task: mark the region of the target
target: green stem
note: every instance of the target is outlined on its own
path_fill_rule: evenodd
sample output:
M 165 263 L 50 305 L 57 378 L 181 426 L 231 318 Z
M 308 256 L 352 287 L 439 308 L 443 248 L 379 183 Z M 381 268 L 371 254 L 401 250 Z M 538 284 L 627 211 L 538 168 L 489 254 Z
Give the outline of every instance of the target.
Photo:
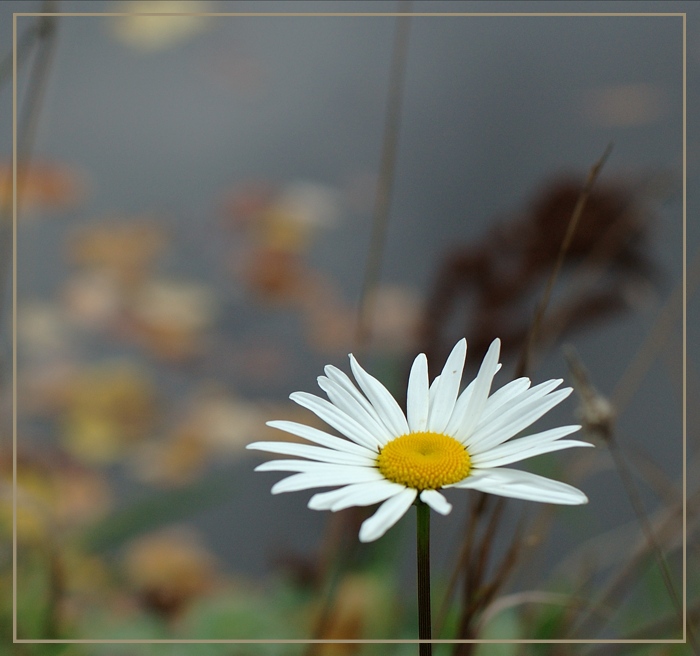
M 430 582 L 430 508 L 418 498 L 416 505 L 417 511 L 417 571 L 419 618 L 419 640 L 431 640 L 431 629 Z M 432 656 L 432 643 L 419 643 L 419 656 Z

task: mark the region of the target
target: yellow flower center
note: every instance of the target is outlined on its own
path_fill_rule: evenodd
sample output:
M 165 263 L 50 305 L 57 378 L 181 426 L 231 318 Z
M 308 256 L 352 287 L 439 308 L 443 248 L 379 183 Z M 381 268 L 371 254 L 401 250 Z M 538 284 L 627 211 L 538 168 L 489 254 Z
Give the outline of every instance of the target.
M 386 479 L 418 490 L 435 489 L 463 480 L 469 473 L 471 468 L 470 456 L 463 445 L 454 438 L 443 434 L 432 432 L 414 432 L 397 437 L 388 443 L 381 449 L 376 462 L 381 473 Z

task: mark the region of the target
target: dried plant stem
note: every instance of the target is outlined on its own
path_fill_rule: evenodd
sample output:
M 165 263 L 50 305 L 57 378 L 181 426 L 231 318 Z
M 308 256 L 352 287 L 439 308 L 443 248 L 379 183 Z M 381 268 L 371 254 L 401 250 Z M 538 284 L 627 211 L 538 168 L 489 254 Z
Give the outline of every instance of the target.
M 320 612 L 316 619 L 313 632 L 314 639 L 318 639 L 324 635 L 332 616 L 332 611 L 338 588 L 343 573 L 345 569 L 345 562 L 338 556 L 332 564 L 331 572 L 326 575 L 326 587 L 323 593 L 323 600 Z M 321 648 L 319 643 L 308 643 L 307 648 L 304 652 L 306 656 L 315 656 Z
M 616 254 L 622 249 L 625 242 L 624 236 L 630 227 L 630 219 L 635 221 L 639 230 L 650 222 L 650 217 L 641 222 L 635 211 L 637 203 L 630 201 L 626 207 L 610 224 L 597 240 L 594 246 L 580 263 L 565 286 L 563 293 L 563 298 L 573 298 L 585 295 L 586 288 L 592 288 L 600 279 L 604 273 L 606 264 L 614 261 Z M 646 182 L 646 187 L 642 188 L 642 197 L 650 201 L 655 200 L 660 201 L 670 196 L 668 178 L 664 176 L 658 176 Z M 539 340 L 540 348 L 544 349 L 557 339 L 563 328 L 562 321 L 563 317 L 559 317 L 559 326 L 550 319 L 546 333 L 542 334 Z
M 8 194 L 6 201 L 0 209 L 0 327 L 3 312 L 6 308 L 7 279 L 10 272 L 12 259 L 10 255 L 14 248 L 12 215 L 14 211 L 19 212 L 20 202 L 30 161 L 32 147 L 35 139 L 37 125 L 48 81 L 48 75 L 54 56 L 56 41 L 56 16 L 40 16 L 34 30 L 39 40 L 39 48 L 31 71 L 21 119 L 16 127 L 16 138 L 13 155 L 14 194 Z M 57 3 L 46 1 L 42 7 L 42 12 L 46 13 L 50 12 L 55 13 Z
M 460 568 L 464 573 L 465 578 L 462 602 L 462 607 L 455 639 L 472 639 L 478 637 L 482 624 L 480 614 L 492 601 L 512 572 L 517 561 L 522 544 L 522 521 L 518 526 L 514 537 L 505 555 L 495 567 L 495 573 L 490 579 L 486 579 L 486 573 L 489 567 L 489 561 L 496 533 L 506 505 L 504 498 L 497 498 L 490 512 L 487 523 L 479 543 L 475 548 L 472 531 L 465 542 L 469 544 L 469 549 L 464 552 L 468 557 L 460 558 Z M 456 656 L 467 656 L 473 652 L 474 647 L 473 643 L 460 643 L 455 645 L 453 652 Z M 472 514 L 474 525 L 479 514 Z M 476 508 L 484 509 L 479 503 Z
M 666 634 L 676 626 L 677 619 L 675 613 L 662 617 L 636 630 L 626 637 L 630 640 L 637 640 L 641 641 L 653 639 L 660 635 Z M 598 654 L 605 656 L 613 656 L 616 654 L 622 654 L 629 653 L 629 645 L 609 643 L 590 645 L 582 651 L 582 655 L 591 656 Z M 700 621 L 700 602 L 687 610 L 688 625 Z
M 679 486 L 662 470 L 657 461 L 650 453 L 638 445 L 634 445 L 634 449 L 630 448 L 634 443 L 617 429 L 618 438 L 624 441 L 627 446 L 625 452 L 626 458 L 642 477 L 644 481 L 654 492 L 665 505 L 674 504 L 682 493 Z
M 368 256 L 365 268 L 360 298 L 356 329 L 356 342 L 360 351 L 368 345 L 371 334 L 371 323 L 374 307 L 374 291 L 378 283 L 386 238 L 391 204 L 391 196 L 394 180 L 407 57 L 411 5 L 411 1 L 402 1 L 400 5 L 400 13 L 408 14 L 397 18 L 396 30 L 389 81 L 389 90 L 378 179 L 373 213 L 372 230 Z
M 417 514 L 417 576 L 419 623 L 419 640 L 432 640 L 430 585 L 430 507 L 419 499 L 416 504 Z M 420 642 L 419 649 L 420 656 L 432 656 L 432 644 L 428 642 Z
M 611 395 L 611 400 L 619 414 L 630 401 L 639 383 L 654 360 L 659 351 L 665 344 L 669 334 L 677 320 L 682 317 L 684 293 L 683 285 L 679 284 L 674 290 L 664 305 L 657 313 L 655 322 L 642 345 L 637 351 L 633 359 L 620 379 Z M 690 297 L 700 283 L 700 248 L 695 253 L 691 264 L 687 271 L 685 294 Z
M 15 50 L 16 60 L 18 69 L 30 55 L 33 48 L 41 37 L 41 21 L 32 25 L 19 36 Z M 7 81 L 12 79 L 13 67 L 13 53 L 9 52 L 0 62 L 0 89 Z
M 555 283 L 574 235 L 578 223 L 596 180 L 612 149 L 612 144 L 609 144 L 600 159 L 594 164 L 589 173 L 586 182 L 577 202 L 571 217 L 553 269 L 548 280 L 542 297 L 535 311 L 534 317 L 516 369 L 515 377 L 522 377 L 528 372 L 532 358 L 533 351 L 539 337 L 540 329 L 551 295 Z
M 616 570 L 614 579 L 608 583 L 607 587 L 598 597 L 592 601 L 587 610 L 579 617 L 577 622 L 568 633 L 568 637 L 572 637 L 589 626 L 596 609 L 603 607 L 612 606 L 612 600 L 627 588 L 631 579 L 648 560 L 652 548 L 645 536 L 635 549 L 630 549 L 631 555 L 622 570 Z M 678 522 L 682 515 L 682 502 L 663 513 L 658 522 L 657 527 L 654 532 L 662 542 L 678 537 Z M 699 500 L 691 498 L 687 500 L 689 505 Z M 700 498 L 700 494 L 694 495 Z
M 436 637 L 441 635 L 445 620 L 461 573 L 467 569 L 467 566 L 471 559 L 471 555 L 475 539 L 475 535 L 479 517 L 483 514 L 489 499 L 489 495 L 483 494 L 478 494 L 476 503 L 472 507 L 467 520 L 467 525 L 465 533 L 465 538 L 462 543 L 455 565 L 451 573 L 447 588 L 440 607 L 436 624 Z
M 593 429 L 606 444 L 613 459 L 614 464 L 638 522 L 650 549 L 653 554 L 669 596 L 676 612 L 682 623 L 683 611 L 682 604 L 673 584 L 668 566 L 658 541 L 652 527 L 640 495 L 617 439 L 614 426 L 614 418 L 612 414 L 607 414 L 592 425 Z M 566 356 L 577 386 L 579 393 L 583 397 L 584 408 L 589 407 L 595 408 L 597 399 L 607 403 L 595 390 L 591 384 L 584 366 L 573 348 L 569 347 L 566 351 Z
M 612 149 L 611 143 L 601 157 L 592 167 L 571 216 L 554 265 L 539 303 L 536 308 L 527 338 L 513 377 L 524 377 L 530 368 L 533 351 L 540 336 L 541 325 L 554 287 L 581 216 L 596 180 Z M 479 599 L 473 598 L 470 603 L 465 598 L 459 628 L 458 638 L 471 637 L 475 613 L 486 604 L 497 591 L 514 565 L 519 551 L 519 537 L 513 541 L 506 557 L 501 565 L 499 573 L 488 587 L 486 594 L 481 595 Z M 481 556 L 477 567 L 467 563 L 467 585 L 474 582 L 474 577 L 482 578 L 485 567 L 486 550 L 490 545 L 503 509 L 504 501 L 500 502 L 494 510 L 485 536 L 482 542 Z M 461 645 L 456 647 L 455 653 L 466 654 L 469 650 Z M 450 589 L 455 578 L 453 573 Z
M 485 610 L 482 617 L 482 623 L 486 624 L 500 613 L 508 609 L 514 608 L 528 604 L 539 605 L 551 605 L 567 607 L 573 604 L 582 604 L 583 600 L 578 598 L 572 597 L 568 594 L 558 593 L 554 593 L 546 591 L 530 590 L 506 595 L 499 598 L 490 604 Z
M 373 314 L 373 292 L 378 283 L 390 211 L 391 192 L 393 185 L 408 47 L 411 5 L 411 0 L 402 0 L 399 4 L 399 13 L 407 15 L 396 17 L 396 30 L 389 79 L 389 87 L 380 164 L 369 249 L 359 303 L 356 328 L 356 353 L 361 354 L 369 342 L 371 318 Z M 331 520 L 327 539 L 327 564 L 324 578 L 328 580 L 323 604 L 313 632 L 313 639 L 320 639 L 324 634 L 330 620 L 339 582 L 349 560 L 349 554 L 344 551 L 348 545 L 341 539 L 337 539 L 339 534 L 344 535 L 348 524 L 347 518 L 353 514 L 351 510 L 345 517 L 338 517 L 335 523 Z M 315 643 L 310 643 L 305 656 L 313 656 L 317 650 Z
M 665 586 L 672 603 L 678 619 L 683 623 L 683 605 L 674 586 L 667 563 L 652 527 L 638 491 L 621 449 L 615 437 L 611 436 L 608 442 L 609 450 L 613 458 L 616 468 L 644 535 L 654 556 Z M 688 632 L 691 643 L 696 647 L 694 637 L 690 628 Z

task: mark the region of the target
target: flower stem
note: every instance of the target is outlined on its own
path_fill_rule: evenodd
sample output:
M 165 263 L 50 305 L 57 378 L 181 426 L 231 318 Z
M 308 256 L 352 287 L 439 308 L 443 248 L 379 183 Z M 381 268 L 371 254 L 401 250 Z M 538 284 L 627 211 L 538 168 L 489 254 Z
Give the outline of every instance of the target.
M 430 508 L 418 498 L 416 505 L 417 511 L 417 571 L 419 618 L 419 640 L 431 640 L 431 629 L 430 582 Z M 419 656 L 432 656 L 432 643 L 419 643 Z

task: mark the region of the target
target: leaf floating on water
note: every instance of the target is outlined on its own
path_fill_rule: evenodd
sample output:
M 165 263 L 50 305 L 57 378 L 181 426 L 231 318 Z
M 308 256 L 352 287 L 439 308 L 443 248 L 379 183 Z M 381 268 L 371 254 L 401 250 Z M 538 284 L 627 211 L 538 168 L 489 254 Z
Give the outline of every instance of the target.
M 67 279 L 61 292 L 61 296 L 69 321 L 83 328 L 107 329 L 115 325 L 123 308 L 124 300 L 122 290 L 116 275 L 108 271 L 100 270 L 94 270 L 74 274 Z
M 147 276 L 155 260 L 164 250 L 168 241 L 164 230 L 157 222 L 148 217 L 128 220 L 110 219 L 77 229 L 68 241 L 67 257 L 71 263 L 80 267 L 104 271 L 117 278 L 120 285 L 131 285 L 142 282 Z
M 200 353 L 203 347 L 202 338 L 204 332 L 213 324 L 217 311 L 217 299 L 212 289 L 202 284 L 163 279 L 147 281 L 134 292 L 127 310 L 129 322 L 126 328 L 134 338 L 155 355 L 164 359 L 174 361 L 184 361 Z

